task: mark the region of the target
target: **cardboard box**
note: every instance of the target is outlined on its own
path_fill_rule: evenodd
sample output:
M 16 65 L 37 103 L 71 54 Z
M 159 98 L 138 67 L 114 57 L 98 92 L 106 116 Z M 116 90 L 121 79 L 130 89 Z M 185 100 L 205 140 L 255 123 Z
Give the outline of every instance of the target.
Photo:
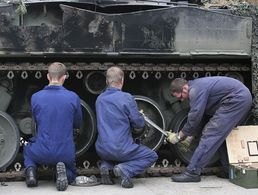
M 258 126 L 238 126 L 237 128 L 233 129 L 229 136 L 227 137 L 226 141 L 227 147 L 230 166 L 229 167 L 229 178 L 231 182 L 237 185 L 241 186 L 245 188 L 258 188 Z

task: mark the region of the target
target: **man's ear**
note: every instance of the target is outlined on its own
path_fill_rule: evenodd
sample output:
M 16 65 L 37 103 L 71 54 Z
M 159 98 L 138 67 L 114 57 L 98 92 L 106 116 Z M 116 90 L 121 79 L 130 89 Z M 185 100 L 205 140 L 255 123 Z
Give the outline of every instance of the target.
M 63 75 L 60 79 L 63 84 L 66 79 L 66 75 Z
M 188 84 L 185 84 L 182 89 L 183 92 L 188 92 Z
M 50 82 L 51 80 L 49 73 L 47 74 L 47 78 Z

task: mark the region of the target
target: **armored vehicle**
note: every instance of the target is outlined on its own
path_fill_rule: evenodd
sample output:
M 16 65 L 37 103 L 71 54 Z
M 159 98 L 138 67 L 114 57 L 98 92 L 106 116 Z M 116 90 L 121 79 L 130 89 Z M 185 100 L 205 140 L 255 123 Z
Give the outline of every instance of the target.
M 69 77 L 65 83 L 65 87 L 76 92 L 80 96 L 83 110 L 84 122 L 80 130 L 74 131 L 77 150 L 78 167 L 88 168 L 97 165 L 98 158 L 94 153 L 94 142 L 97 134 L 95 114 L 95 101 L 97 97 L 105 88 L 105 71 L 111 66 L 115 65 L 121 67 L 125 72 L 125 85 L 123 90 L 129 92 L 134 95 L 140 109 L 153 121 L 164 130 L 178 131 L 186 123 L 188 108 L 188 103 L 179 101 L 171 97 L 169 90 L 169 84 L 174 78 L 179 77 L 190 79 L 219 75 L 233 77 L 243 82 L 252 92 L 255 100 L 257 100 L 257 49 L 258 35 L 257 8 L 249 3 L 241 6 L 205 8 L 196 1 L 144 0 L 50 0 L 22 0 L 17 2 L 11 1 L 1 1 L 0 6 L 0 141 L 0 168 L 2 172 L 14 169 L 18 171 L 23 169 L 22 148 L 35 133 L 30 106 L 30 99 L 32 94 L 41 89 L 48 83 L 46 77 L 48 64 L 55 61 L 63 62 L 69 69 Z M 136 140 L 159 152 L 161 165 L 166 167 L 175 162 L 169 159 L 174 157 L 176 166 L 180 166 L 181 162 L 187 164 L 191 157 L 193 150 L 186 152 L 181 151 L 179 147 L 166 144 L 164 135 L 149 125 L 143 134 L 135 136 Z M 248 119 L 246 123 L 255 124 L 257 102 L 254 100 L 254 115 Z M 211 164 L 216 162 L 215 156 Z

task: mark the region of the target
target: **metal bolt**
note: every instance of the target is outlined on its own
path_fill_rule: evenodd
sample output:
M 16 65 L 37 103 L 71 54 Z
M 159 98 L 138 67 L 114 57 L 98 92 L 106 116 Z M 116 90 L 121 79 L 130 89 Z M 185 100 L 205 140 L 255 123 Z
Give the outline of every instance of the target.
M 184 72 L 183 71 L 180 75 L 181 78 L 186 78 L 186 73 Z
M 211 76 L 211 72 L 206 72 L 205 75 L 205 77 L 210 77 Z
M 155 78 L 157 79 L 160 79 L 162 75 L 160 74 L 162 73 L 158 72 L 155 74 Z
M 14 167 L 16 171 L 20 171 L 22 166 L 21 167 L 21 163 L 17 162 L 14 164 Z
M 13 79 L 14 78 L 14 74 L 13 71 L 9 71 L 7 74 L 7 78 L 9 79 Z
M 143 79 L 147 79 L 149 76 L 148 72 L 144 71 L 142 75 L 142 77 Z
M 181 165 L 181 161 L 178 159 L 177 158 L 174 162 L 176 167 L 180 167 Z
M 163 167 L 168 167 L 169 163 L 170 162 L 166 159 L 163 159 L 162 162 Z
M 136 75 L 134 71 L 131 71 L 129 75 L 130 80 L 131 79 L 133 79 L 137 76 Z
M 82 71 L 77 71 L 76 76 L 79 80 L 80 79 L 84 76 L 83 75 Z
M 42 76 L 41 72 L 39 71 L 38 70 L 35 74 L 35 78 L 38 79 L 40 79 Z
M 86 160 L 83 162 L 83 167 L 86 169 L 88 169 L 90 165 L 90 162 Z
M 29 76 L 28 75 L 27 71 L 23 71 L 21 74 L 21 78 L 24 79 L 25 79 Z
M 193 78 L 199 78 L 199 73 L 198 72 L 194 72 L 193 74 Z
M 174 77 L 174 73 L 173 72 L 169 72 L 168 74 L 168 78 L 171 79 L 175 78 Z

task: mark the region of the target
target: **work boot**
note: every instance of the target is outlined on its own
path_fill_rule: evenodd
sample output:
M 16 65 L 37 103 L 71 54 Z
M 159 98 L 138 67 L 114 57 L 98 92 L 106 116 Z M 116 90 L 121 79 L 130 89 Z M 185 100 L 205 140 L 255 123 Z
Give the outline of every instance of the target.
M 101 182 L 102 184 L 107 185 L 113 185 L 114 183 L 113 179 L 112 178 L 109 173 L 109 171 L 106 167 L 102 167 L 101 169 L 100 167 Z
M 173 180 L 171 181 L 178 182 L 200 182 L 201 180 L 201 179 L 200 175 L 190 172 L 186 170 L 187 171 L 185 171 L 180 174 L 176 174 L 172 175 L 171 179 Z
M 65 191 L 67 189 L 68 185 L 68 181 L 67 177 L 65 164 L 62 162 L 58 162 L 56 166 L 56 187 L 58 191 Z
M 27 168 L 26 171 L 26 183 L 27 187 L 36 187 L 38 184 L 36 169 L 35 167 L 31 166 Z
M 134 186 L 131 180 L 131 178 L 126 176 L 119 167 L 120 166 L 115 166 L 113 170 L 114 173 L 116 177 L 118 177 L 120 181 L 121 186 L 124 188 L 133 188 Z

